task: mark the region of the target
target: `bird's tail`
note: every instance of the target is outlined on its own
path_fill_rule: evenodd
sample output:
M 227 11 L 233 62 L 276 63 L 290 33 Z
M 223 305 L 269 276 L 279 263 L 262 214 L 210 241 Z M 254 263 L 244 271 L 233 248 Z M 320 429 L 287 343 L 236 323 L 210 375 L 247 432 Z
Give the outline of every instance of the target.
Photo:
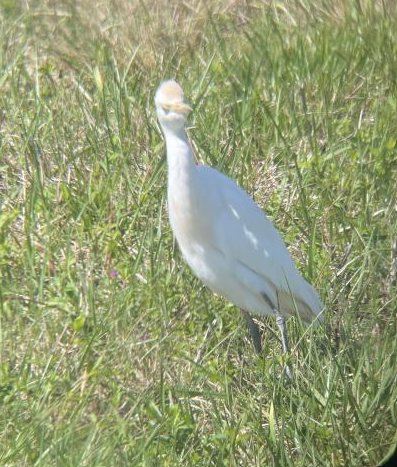
M 306 322 L 313 322 L 313 324 L 318 325 L 322 324 L 324 321 L 324 315 L 325 307 L 322 301 L 321 301 L 317 292 L 308 282 L 303 279 L 305 286 L 305 298 L 301 301 L 306 311 L 303 314 L 299 308 L 298 310 L 302 317 L 303 318 L 307 315 L 307 319 L 303 319 Z
M 302 282 L 299 293 L 287 292 L 278 293 L 280 310 L 284 311 L 290 315 L 294 315 L 298 313 L 305 324 L 321 325 L 324 321 L 323 313 L 324 314 L 325 307 L 316 291 L 307 281 L 302 278 Z

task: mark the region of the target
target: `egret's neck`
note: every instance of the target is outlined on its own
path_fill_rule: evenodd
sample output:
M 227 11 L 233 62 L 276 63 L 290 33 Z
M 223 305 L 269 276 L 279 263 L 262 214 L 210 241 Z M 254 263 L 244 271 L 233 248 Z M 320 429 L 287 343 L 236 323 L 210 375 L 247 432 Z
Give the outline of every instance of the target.
M 167 151 L 167 160 L 169 173 L 182 171 L 185 172 L 190 171 L 195 165 L 193 156 L 186 132 L 184 128 L 177 131 L 172 130 L 163 127 L 163 130 L 165 138 Z

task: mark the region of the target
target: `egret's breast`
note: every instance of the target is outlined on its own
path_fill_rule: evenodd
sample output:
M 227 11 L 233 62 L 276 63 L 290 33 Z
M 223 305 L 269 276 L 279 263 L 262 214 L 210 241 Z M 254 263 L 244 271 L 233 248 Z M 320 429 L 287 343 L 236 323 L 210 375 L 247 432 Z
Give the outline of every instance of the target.
M 200 245 L 205 249 L 211 246 L 213 242 L 213 226 L 214 222 L 213 215 L 213 211 L 210 200 L 207 199 L 206 193 L 200 192 L 196 187 L 194 180 L 180 172 L 179 177 L 175 177 L 169 181 L 168 196 L 168 206 L 170 223 L 174 234 L 178 242 L 182 249 L 188 250 L 195 245 Z

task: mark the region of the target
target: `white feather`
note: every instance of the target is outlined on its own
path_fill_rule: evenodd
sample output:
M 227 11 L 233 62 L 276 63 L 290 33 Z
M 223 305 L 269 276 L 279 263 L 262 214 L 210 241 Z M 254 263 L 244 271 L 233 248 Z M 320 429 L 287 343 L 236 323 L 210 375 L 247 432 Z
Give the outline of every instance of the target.
M 175 103 L 175 91 L 167 104 L 167 84 L 172 92 L 176 89 L 167 82 L 157 91 L 156 96 L 161 96 L 161 103 L 156 102 L 158 115 L 166 140 L 168 165 L 168 206 L 171 225 L 185 259 L 197 276 L 213 291 L 220 294 L 242 309 L 259 314 L 275 315 L 277 309 L 283 315 L 293 315 L 297 309 L 304 321 L 309 322 L 322 311 L 323 305 L 313 287 L 301 277 L 280 235 L 266 216 L 247 193 L 232 180 L 213 168 L 196 165 L 184 128 L 188 106 L 184 107 L 185 112 L 180 111 L 183 100 L 183 92 L 179 101 Z M 172 111 L 173 104 L 176 110 Z

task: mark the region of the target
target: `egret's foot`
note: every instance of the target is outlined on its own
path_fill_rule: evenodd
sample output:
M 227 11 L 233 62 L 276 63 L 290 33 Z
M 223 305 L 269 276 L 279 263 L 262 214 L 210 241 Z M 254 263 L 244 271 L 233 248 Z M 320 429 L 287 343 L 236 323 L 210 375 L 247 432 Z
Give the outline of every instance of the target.
M 249 313 L 244 310 L 241 310 L 242 314 L 244 317 L 250 332 L 254 347 L 258 355 L 262 355 L 261 335 L 259 327 L 252 318 Z

